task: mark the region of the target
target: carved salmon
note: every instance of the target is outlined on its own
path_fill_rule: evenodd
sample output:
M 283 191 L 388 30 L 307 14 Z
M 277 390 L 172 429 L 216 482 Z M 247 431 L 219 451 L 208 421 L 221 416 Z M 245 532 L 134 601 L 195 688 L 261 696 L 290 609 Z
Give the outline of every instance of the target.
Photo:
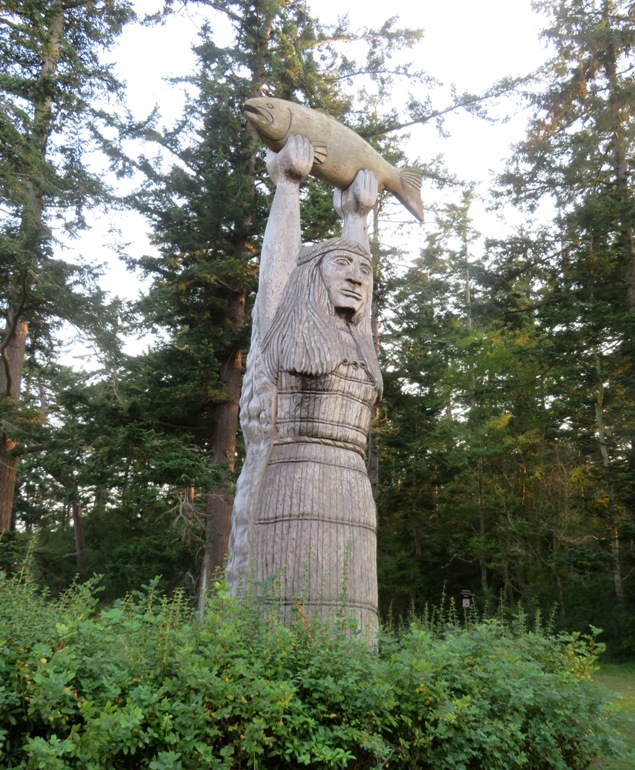
M 373 172 L 378 181 L 379 189 L 386 188 L 397 197 L 400 201 L 419 221 L 423 221 L 423 206 L 421 196 L 421 174 L 416 170 L 407 168 L 397 169 L 382 158 L 369 143 L 353 131 L 325 113 L 288 101 L 276 98 L 256 97 L 245 102 L 245 114 L 250 132 L 272 150 L 278 152 L 284 147 L 289 136 L 301 135 L 310 141 L 314 149 L 314 162 L 311 172 L 314 176 L 340 189 L 345 189 L 353 182 L 358 171 L 367 169 Z

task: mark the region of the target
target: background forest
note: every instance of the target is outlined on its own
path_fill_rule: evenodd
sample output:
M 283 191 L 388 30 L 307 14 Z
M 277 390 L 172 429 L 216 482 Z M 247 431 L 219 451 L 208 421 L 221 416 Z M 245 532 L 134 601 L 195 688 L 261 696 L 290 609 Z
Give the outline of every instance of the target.
M 553 611 L 562 628 L 601 627 L 614 655 L 635 655 L 635 247 L 632 234 L 635 217 L 635 3 L 624 0 L 538 0 L 548 59 L 538 72 L 500 81 L 483 94 L 454 94 L 453 104 L 435 102 L 432 77 L 417 66 L 423 31 L 401 28 L 394 18 L 375 30 L 321 24 L 303 4 L 277 0 L 188 0 L 207 19 L 195 48 L 196 68 L 182 84 L 185 100 L 182 116 L 167 126 L 156 112 L 134 120 L 106 55 L 128 24 L 169 25 L 183 5 L 171 2 L 155 17 L 140 18 L 126 0 L 0 0 L 0 559 L 3 570 L 15 570 L 34 534 L 37 579 L 55 593 L 98 572 L 107 603 L 161 575 L 160 586 L 199 596 L 226 554 L 233 486 L 242 457 L 237 404 L 256 286 L 259 247 L 271 194 L 262 151 L 246 133 L 241 104 L 257 93 L 296 100 L 331 113 L 366 137 L 390 162 L 422 169 L 429 223 L 425 238 L 388 197 L 381 198 L 372 218 L 376 274 L 375 318 L 385 379 L 385 394 L 375 419 L 368 464 L 378 504 L 380 597 L 384 617 L 400 618 L 467 588 L 484 604 Z M 526 138 L 510 150 L 506 170 L 494 182 L 486 205 L 512 207 L 520 226 L 477 233 L 474 188 L 446 171 L 441 158 L 405 156 L 404 130 L 441 119 L 454 110 L 483 116 L 504 96 L 528 108 Z M 66 259 L 64 242 L 92 226 L 102 210 L 139 212 L 146 219 L 157 252 L 147 256 L 120 244 L 121 259 L 145 278 L 147 289 L 137 302 L 112 301 L 99 287 L 99 265 Z M 304 240 L 324 239 L 338 231 L 329 189 L 310 179 L 303 194 Z M 94 353 L 90 368 L 71 368 L 62 354 L 68 328 Z M 147 351 L 126 353 L 127 334 L 152 334 Z

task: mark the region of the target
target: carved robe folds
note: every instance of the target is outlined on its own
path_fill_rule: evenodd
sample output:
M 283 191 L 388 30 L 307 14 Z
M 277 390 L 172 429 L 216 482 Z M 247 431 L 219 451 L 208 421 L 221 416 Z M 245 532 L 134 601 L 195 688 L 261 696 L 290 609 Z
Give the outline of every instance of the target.
M 259 497 L 254 523 L 256 577 L 261 581 L 272 575 L 280 575 L 279 598 L 285 604 L 298 600 L 325 618 L 341 607 L 366 631 L 375 631 L 377 626 L 376 549 L 376 511 L 364 458 L 372 409 L 378 390 L 358 352 L 347 321 L 335 319 L 343 344 L 349 349 L 349 356 L 331 373 L 316 376 L 279 372 L 274 442 Z

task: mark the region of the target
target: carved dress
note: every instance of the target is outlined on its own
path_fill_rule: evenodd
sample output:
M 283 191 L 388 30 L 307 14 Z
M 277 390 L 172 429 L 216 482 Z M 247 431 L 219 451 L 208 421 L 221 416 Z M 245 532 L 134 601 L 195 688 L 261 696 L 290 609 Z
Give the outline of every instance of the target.
M 360 627 L 371 632 L 377 628 L 376 511 L 365 462 L 365 453 L 372 410 L 378 395 L 378 388 L 369 373 L 347 321 L 334 317 L 347 357 L 330 373 L 316 376 L 280 371 L 278 377 L 272 445 L 259 494 L 254 519 L 254 561 L 257 580 L 278 576 L 277 599 L 285 606 L 297 599 L 324 618 L 341 608 L 359 622 Z

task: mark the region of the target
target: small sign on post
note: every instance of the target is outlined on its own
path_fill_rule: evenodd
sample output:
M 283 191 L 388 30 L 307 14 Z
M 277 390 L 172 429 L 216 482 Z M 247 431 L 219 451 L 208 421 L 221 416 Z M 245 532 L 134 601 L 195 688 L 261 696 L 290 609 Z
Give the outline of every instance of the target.
M 462 606 L 465 610 L 470 608 L 473 595 L 469 589 L 462 589 L 461 592 L 462 602 Z

